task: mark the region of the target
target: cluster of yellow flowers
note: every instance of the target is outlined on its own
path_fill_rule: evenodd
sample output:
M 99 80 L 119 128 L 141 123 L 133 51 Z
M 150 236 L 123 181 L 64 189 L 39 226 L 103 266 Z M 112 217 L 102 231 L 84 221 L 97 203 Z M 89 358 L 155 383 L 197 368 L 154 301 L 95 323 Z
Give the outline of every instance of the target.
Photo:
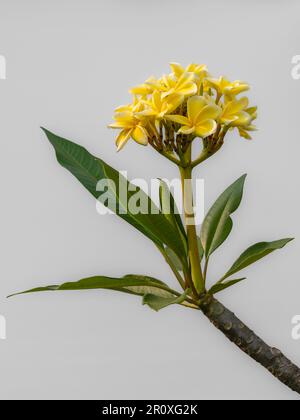
M 248 98 L 244 96 L 239 98 L 236 97 L 249 89 L 249 85 L 239 80 L 231 82 L 222 76 L 217 79 L 211 77 L 206 65 L 190 64 L 185 68 L 177 63 L 170 63 L 171 73 L 160 78 L 150 77 L 142 84 L 132 88 L 129 92 L 133 95 L 133 103 L 116 108 L 114 118 L 115 122 L 108 126 L 121 130 L 116 140 L 117 149 L 121 150 L 130 138 L 143 145 L 149 144 L 158 147 L 163 145 L 166 139 L 169 151 L 176 151 L 176 138 L 180 139 L 181 143 L 192 141 L 196 136 L 208 141 L 218 136 L 223 140 L 225 135 L 229 129 L 237 128 L 241 136 L 247 139 L 251 139 L 249 132 L 256 129 L 252 123 L 257 115 L 257 107 L 249 107 Z

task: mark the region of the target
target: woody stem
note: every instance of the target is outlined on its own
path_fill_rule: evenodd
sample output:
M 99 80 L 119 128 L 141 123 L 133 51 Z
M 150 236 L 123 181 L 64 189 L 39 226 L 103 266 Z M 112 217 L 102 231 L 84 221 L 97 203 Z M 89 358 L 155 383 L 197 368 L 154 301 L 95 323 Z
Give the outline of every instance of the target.
M 184 217 L 187 235 L 188 243 L 188 250 L 191 272 L 192 277 L 192 281 L 198 295 L 202 294 L 205 290 L 205 286 L 202 272 L 200 259 L 198 249 L 198 245 L 195 222 L 193 203 L 192 178 L 191 155 L 191 145 L 187 151 L 185 156 L 189 164 L 185 167 L 181 167 L 180 169 L 182 188 L 183 201 L 184 213 Z

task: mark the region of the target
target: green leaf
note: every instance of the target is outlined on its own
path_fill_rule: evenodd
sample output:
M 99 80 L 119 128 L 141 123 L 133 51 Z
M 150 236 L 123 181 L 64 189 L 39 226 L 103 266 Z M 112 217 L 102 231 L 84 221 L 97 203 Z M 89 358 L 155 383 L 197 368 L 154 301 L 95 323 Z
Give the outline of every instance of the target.
M 180 304 L 184 302 L 190 291 L 188 288 L 183 294 L 177 297 L 163 297 L 153 294 L 146 294 L 143 299 L 143 304 L 147 304 L 150 308 L 156 311 L 158 311 L 170 305 L 175 304 Z
M 246 175 L 243 175 L 226 189 L 219 197 L 208 212 L 203 222 L 200 236 L 206 257 L 210 256 L 226 239 L 232 230 L 232 220 L 230 216 L 238 207 L 241 201 Z
M 201 239 L 198 235 L 197 237 L 198 252 L 199 256 L 201 262 L 202 259 L 204 254 L 204 250 L 202 244 Z
M 179 229 L 186 246 L 186 232 L 174 198 L 166 182 L 159 178 L 160 183 L 159 194 L 161 210 L 165 216 L 175 228 Z
M 243 278 L 236 279 L 225 281 L 227 282 L 218 283 L 213 286 L 212 287 L 209 291 L 208 293 L 212 295 L 222 291 L 242 281 L 246 279 L 245 277 Z
M 166 246 L 165 251 L 167 255 L 171 261 L 175 269 L 179 271 L 183 271 L 183 266 L 181 261 L 180 260 L 171 248 L 167 247 Z
M 278 240 L 270 242 L 260 242 L 253 245 L 248 248 L 240 256 L 222 278 L 223 279 L 227 278 L 233 274 L 239 271 L 262 258 L 267 255 L 276 250 L 282 248 L 289 242 L 294 238 L 286 238 L 284 239 Z
M 168 246 L 184 261 L 185 251 L 182 241 L 179 241 L 177 231 L 159 210 L 148 196 L 139 188 L 130 183 L 117 171 L 103 161 L 90 154 L 85 148 L 70 141 L 55 135 L 47 130 L 43 129 L 49 140 L 55 150 L 58 162 L 65 168 L 71 172 L 90 193 L 107 207 L 129 223 L 154 242 L 157 246 L 162 247 L 162 243 Z M 140 202 L 145 204 L 147 212 L 131 212 L 127 204 L 136 199 L 136 192 Z M 97 191 L 98 182 L 104 180 L 110 180 L 106 193 Z M 120 185 L 123 185 L 125 191 L 127 191 L 127 195 L 122 193 Z
M 159 280 L 148 276 L 134 275 L 127 275 L 121 278 L 118 278 L 102 276 L 96 276 L 85 278 L 75 282 L 69 282 L 58 285 L 53 285 L 42 287 L 32 289 L 10 295 L 9 297 L 21 294 L 46 291 L 84 290 L 91 289 L 110 289 L 138 295 L 143 295 L 147 293 L 153 293 L 166 298 L 171 296 L 174 297 L 173 291 L 164 283 Z

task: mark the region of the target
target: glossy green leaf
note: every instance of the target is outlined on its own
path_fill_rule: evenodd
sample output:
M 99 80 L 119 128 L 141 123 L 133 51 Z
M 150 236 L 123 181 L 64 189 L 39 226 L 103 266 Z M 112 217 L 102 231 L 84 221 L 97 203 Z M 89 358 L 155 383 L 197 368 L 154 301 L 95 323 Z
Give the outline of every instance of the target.
M 160 247 L 164 244 L 170 247 L 180 258 L 184 258 L 185 251 L 182 241 L 178 240 L 177 230 L 172 225 L 159 210 L 148 196 L 140 189 L 129 182 L 117 171 L 100 159 L 90 154 L 85 148 L 70 141 L 60 137 L 44 129 L 44 131 L 55 150 L 58 162 L 65 168 L 70 171 L 91 194 L 111 210 L 136 228 Z M 146 212 L 130 212 L 128 204 L 131 200 L 135 200 L 137 191 L 140 202 L 146 203 Z M 111 180 L 108 185 L 106 194 L 100 194 L 97 187 L 102 180 Z M 128 191 L 125 195 L 121 191 L 120 185 L 124 186 L 123 190 Z
M 167 255 L 171 261 L 172 263 L 174 268 L 178 271 L 183 271 L 183 266 L 181 261 L 180 260 L 171 248 L 167 247 L 166 246 L 165 251 Z
M 143 299 L 143 304 L 147 305 L 152 309 L 156 311 L 158 311 L 170 305 L 175 304 L 180 304 L 184 302 L 188 295 L 190 291 L 188 288 L 183 294 L 177 297 L 162 297 L 155 294 L 146 294 Z
M 161 211 L 170 222 L 172 224 L 177 228 L 178 228 L 182 236 L 182 240 L 184 240 L 186 245 L 186 232 L 177 206 L 174 198 L 166 182 L 159 178 L 160 183 L 159 194 Z
M 245 277 L 243 278 L 242 278 L 230 280 L 220 283 L 215 284 L 209 291 L 208 293 L 212 295 L 213 295 L 222 291 L 242 281 L 246 279 Z
M 174 297 L 171 289 L 164 283 L 159 280 L 148 276 L 134 275 L 127 275 L 121 278 L 117 278 L 104 276 L 96 276 L 85 278 L 75 282 L 69 282 L 58 285 L 53 285 L 31 289 L 11 295 L 9 297 L 17 295 L 37 292 L 48 291 L 84 290 L 91 289 L 110 289 L 138 295 L 144 295 L 148 293 L 155 293 L 155 294 L 165 298 Z
M 204 250 L 202 244 L 201 239 L 198 235 L 197 237 L 198 252 L 199 256 L 201 262 L 202 259 L 204 254 Z
M 230 216 L 238 207 L 241 201 L 245 179 L 246 175 L 243 175 L 226 189 L 219 197 L 208 212 L 203 222 L 200 236 L 206 257 L 210 256 L 226 239 L 232 230 L 232 220 Z
M 247 250 L 243 252 L 240 256 L 226 273 L 223 277 L 223 279 L 227 278 L 233 274 L 239 271 L 262 258 L 267 255 L 276 250 L 282 248 L 289 242 L 294 238 L 286 238 L 284 239 L 278 240 L 270 242 L 260 242 L 250 246 Z

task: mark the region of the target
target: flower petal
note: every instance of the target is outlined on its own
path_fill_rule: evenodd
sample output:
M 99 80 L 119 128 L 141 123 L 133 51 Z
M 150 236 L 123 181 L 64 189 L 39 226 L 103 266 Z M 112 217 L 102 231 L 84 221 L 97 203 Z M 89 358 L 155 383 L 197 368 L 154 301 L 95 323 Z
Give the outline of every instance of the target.
M 195 130 L 195 132 L 199 137 L 204 138 L 212 134 L 216 131 L 217 125 L 216 121 L 214 120 L 208 120 L 198 125 L 196 125 Z
M 132 117 L 133 119 L 132 112 L 128 111 L 122 111 L 124 112 L 119 112 L 115 113 L 114 118 L 117 121 L 123 121 L 132 122 Z
M 172 71 L 175 75 L 176 77 L 180 77 L 184 72 L 185 71 L 183 67 L 178 63 L 174 62 L 171 62 L 170 65 Z
M 226 109 L 227 113 L 232 114 L 234 114 L 240 111 L 244 110 L 248 107 L 249 101 L 247 97 L 243 97 L 237 100 L 234 100 L 230 102 L 226 105 Z
M 249 90 L 250 86 L 245 82 L 239 80 L 235 80 L 237 81 L 234 81 L 224 88 L 224 92 L 226 95 L 233 96 L 237 95 L 242 92 Z
M 189 119 L 181 115 L 166 115 L 165 118 L 167 119 L 183 125 L 188 125 L 189 123 Z
M 143 126 L 137 125 L 132 131 L 131 136 L 136 142 L 142 145 L 147 145 L 148 143 L 148 137 L 147 132 Z
M 156 115 L 156 111 L 151 108 L 149 108 L 142 111 L 138 111 L 140 112 L 135 113 L 135 116 L 140 119 L 142 119 L 139 117 L 147 117 Z
M 157 90 L 155 90 L 152 95 L 152 105 L 155 109 L 159 111 L 161 108 L 162 104 L 161 93 Z
M 172 112 L 183 102 L 184 98 L 184 96 L 180 94 L 176 93 L 173 93 L 166 98 L 167 112 Z
M 178 131 L 178 133 L 186 134 L 187 135 L 193 133 L 195 131 L 195 127 L 187 126 L 182 126 Z
M 128 124 L 126 121 L 117 121 L 113 123 L 108 125 L 109 128 L 125 128 L 129 125 Z
M 116 140 L 117 151 L 119 151 L 125 146 L 129 139 L 132 131 L 132 129 L 128 129 L 130 130 L 122 130 L 119 134 Z
M 249 124 L 251 120 L 251 116 L 246 112 L 245 111 L 241 111 L 237 113 L 236 114 L 236 119 L 230 124 L 233 126 L 244 126 Z
M 153 89 L 153 87 L 148 84 L 145 83 L 134 87 L 129 90 L 129 94 L 130 93 L 134 95 L 146 95 L 152 93 Z
M 189 98 L 187 102 L 187 109 L 188 119 L 191 121 L 195 121 L 198 115 L 207 104 L 207 103 L 204 97 L 200 96 L 194 96 L 190 98 Z
M 115 113 L 123 112 L 126 111 L 130 111 L 132 108 L 132 104 L 128 104 L 126 105 L 122 105 L 118 107 L 115 109 Z
M 240 136 L 248 140 L 251 140 L 252 138 L 248 133 L 247 131 L 239 127 L 238 129 Z
M 196 118 L 196 122 L 199 121 L 204 121 L 208 119 L 215 119 L 220 115 L 221 111 L 220 107 L 219 106 L 210 104 L 212 105 L 206 105 L 200 112 Z
M 196 94 L 198 89 L 197 90 L 197 85 L 194 83 L 187 83 L 189 84 L 185 84 L 184 87 L 182 87 L 178 89 L 176 89 L 176 92 L 185 96 L 195 95 Z

